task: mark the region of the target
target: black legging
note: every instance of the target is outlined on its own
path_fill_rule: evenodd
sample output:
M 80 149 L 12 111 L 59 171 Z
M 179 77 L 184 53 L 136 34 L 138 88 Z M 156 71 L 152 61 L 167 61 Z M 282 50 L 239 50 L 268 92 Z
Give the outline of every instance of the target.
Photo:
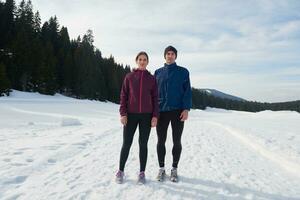
M 147 145 L 151 128 L 151 124 L 152 114 L 150 113 L 128 113 L 127 118 L 127 124 L 123 129 L 123 143 L 121 151 L 120 156 L 119 170 L 124 171 L 124 169 L 132 143 L 135 132 L 138 125 L 139 125 L 139 149 L 140 167 L 140 171 L 145 171 L 147 160 L 147 156 L 148 152 Z
M 183 110 L 173 110 L 175 111 L 160 112 L 156 129 L 157 131 L 158 140 L 157 147 L 157 152 L 159 164 L 160 167 L 164 167 L 165 163 L 165 157 L 166 151 L 165 144 L 167 136 L 167 131 L 170 121 L 171 123 L 172 130 L 173 146 L 172 153 L 173 157 L 173 161 L 172 166 L 176 168 L 177 168 L 181 153 L 182 150 L 181 139 L 182 134 L 184 126 L 184 122 L 180 120 L 180 115 L 182 111 Z

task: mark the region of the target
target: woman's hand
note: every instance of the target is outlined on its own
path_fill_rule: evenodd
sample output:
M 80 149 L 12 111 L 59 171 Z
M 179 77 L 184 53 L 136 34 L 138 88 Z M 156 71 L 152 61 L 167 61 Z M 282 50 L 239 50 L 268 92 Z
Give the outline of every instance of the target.
M 120 120 L 123 125 L 126 126 L 127 122 L 127 116 L 121 116 Z
M 151 121 L 151 127 L 156 127 L 157 123 L 157 117 L 153 117 Z

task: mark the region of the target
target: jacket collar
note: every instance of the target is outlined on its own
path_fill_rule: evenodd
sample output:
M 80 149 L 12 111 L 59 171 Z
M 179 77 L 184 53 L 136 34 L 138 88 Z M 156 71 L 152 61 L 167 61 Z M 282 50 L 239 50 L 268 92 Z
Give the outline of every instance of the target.
M 143 71 L 147 73 L 150 73 L 147 69 L 143 70 L 137 68 L 133 68 L 133 72 L 143 72 Z
M 177 66 L 176 62 L 175 62 L 171 64 L 169 64 L 165 63 L 164 66 L 167 67 L 173 67 Z

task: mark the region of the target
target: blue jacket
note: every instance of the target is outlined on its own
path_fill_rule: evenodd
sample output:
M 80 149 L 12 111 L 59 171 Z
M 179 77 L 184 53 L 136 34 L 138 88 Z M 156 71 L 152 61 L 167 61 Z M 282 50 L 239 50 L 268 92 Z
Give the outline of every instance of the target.
M 158 87 L 158 92 L 159 112 L 170 111 L 178 109 L 184 109 L 189 110 L 192 106 L 192 98 L 191 87 L 190 83 L 189 72 L 186 68 L 179 66 L 175 63 L 169 65 L 167 64 L 160 68 L 155 71 L 154 75 L 156 79 Z

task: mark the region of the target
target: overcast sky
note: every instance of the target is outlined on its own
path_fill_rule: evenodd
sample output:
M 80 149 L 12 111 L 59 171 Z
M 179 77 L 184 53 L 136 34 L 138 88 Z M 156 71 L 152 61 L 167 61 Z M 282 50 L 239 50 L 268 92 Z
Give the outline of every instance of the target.
M 50 16 L 57 15 L 60 24 L 67 27 L 72 38 L 82 35 L 89 29 L 93 29 L 95 40 L 94 45 L 99 48 L 104 56 L 113 55 L 118 63 L 130 64 L 131 68 L 135 66 L 134 58 L 139 51 L 143 50 L 149 53 L 150 61 L 148 68 L 152 72 L 164 64 L 163 52 L 166 45 L 174 45 L 178 51 L 177 64 L 189 69 L 193 88 L 212 88 L 250 100 L 274 102 L 293 100 L 300 100 L 300 0 L 252 0 L 248 1 L 240 0 L 209 0 L 176 0 L 168 1 L 154 0 L 150 1 L 136 0 L 120 0 L 116 1 L 108 0 L 80 0 L 32 0 L 35 10 L 39 10 L 43 21 L 48 20 Z

